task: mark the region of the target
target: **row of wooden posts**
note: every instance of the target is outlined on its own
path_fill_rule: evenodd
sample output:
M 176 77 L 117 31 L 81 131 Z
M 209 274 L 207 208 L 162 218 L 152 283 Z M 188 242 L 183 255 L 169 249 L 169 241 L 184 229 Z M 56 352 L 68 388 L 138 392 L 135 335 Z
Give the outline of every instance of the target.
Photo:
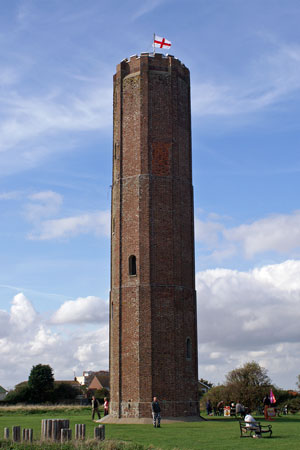
M 56 441 L 64 442 L 72 440 L 72 431 L 69 426 L 69 419 L 43 419 L 41 426 L 41 440 Z M 86 424 L 75 424 L 75 440 L 84 440 L 86 436 Z M 105 440 L 105 425 L 100 425 L 94 428 L 94 440 Z M 21 442 L 21 426 L 12 426 L 12 434 L 11 438 L 13 442 Z M 22 431 L 22 441 L 33 442 L 33 429 L 28 429 L 24 428 Z M 10 438 L 9 428 L 4 428 L 4 438 L 9 440 Z

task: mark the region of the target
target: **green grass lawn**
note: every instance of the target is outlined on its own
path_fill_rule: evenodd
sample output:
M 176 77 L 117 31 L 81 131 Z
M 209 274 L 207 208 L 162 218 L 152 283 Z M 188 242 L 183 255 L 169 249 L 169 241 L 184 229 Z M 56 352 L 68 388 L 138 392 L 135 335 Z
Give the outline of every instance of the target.
M 106 439 L 119 440 L 139 444 L 151 449 L 199 449 L 210 450 L 222 449 L 226 450 L 258 448 L 269 449 L 300 449 L 300 415 L 278 417 L 272 422 L 273 430 L 273 435 L 271 439 L 265 438 L 257 440 L 249 438 L 240 438 L 239 422 L 232 418 L 213 417 L 210 421 L 193 423 L 164 424 L 162 419 L 162 425 L 161 429 L 155 429 L 150 425 L 106 425 Z M 0 410 L 0 435 L 2 439 L 4 427 L 11 427 L 18 424 L 23 428 L 34 428 L 34 439 L 40 439 L 41 420 L 47 418 L 68 418 L 74 434 L 75 423 L 86 423 L 87 438 L 92 438 L 94 428 L 97 424 L 93 423 L 90 417 L 90 411 L 86 409 L 75 411 L 59 411 L 27 413 L 17 411 L 13 412 L 4 412 Z M 255 417 L 263 423 L 264 419 L 260 417 Z

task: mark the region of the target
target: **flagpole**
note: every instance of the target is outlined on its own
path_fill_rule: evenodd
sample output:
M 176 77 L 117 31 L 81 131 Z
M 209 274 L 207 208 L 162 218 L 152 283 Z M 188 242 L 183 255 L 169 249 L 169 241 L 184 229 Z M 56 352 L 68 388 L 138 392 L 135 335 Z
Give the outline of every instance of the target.
M 155 32 L 153 35 L 153 54 L 155 57 Z

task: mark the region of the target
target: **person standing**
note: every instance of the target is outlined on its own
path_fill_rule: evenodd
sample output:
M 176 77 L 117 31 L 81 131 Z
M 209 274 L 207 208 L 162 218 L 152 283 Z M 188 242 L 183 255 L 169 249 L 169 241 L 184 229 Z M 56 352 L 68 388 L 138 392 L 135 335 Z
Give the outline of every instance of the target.
M 212 407 L 210 399 L 208 399 L 206 403 L 206 405 L 207 415 L 211 415 L 212 413 Z
M 108 415 L 109 413 L 109 403 L 106 397 L 104 399 L 104 416 Z
M 99 401 L 94 397 L 96 396 L 92 396 L 92 420 L 94 420 L 95 414 L 96 412 L 98 416 L 98 419 L 102 418 L 101 417 L 99 411 Z
M 161 417 L 160 413 L 161 411 L 159 403 L 157 399 L 157 397 L 153 397 L 152 407 L 153 425 L 155 427 L 160 428 Z
M 239 400 L 236 404 L 236 417 L 239 413 L 242 419 L 243 418 L 244 420 L 245 414 L 245 408 L 241 403 Z
M 268 395 L 267 393 L 263 400 L 264 410 L 264 414 L 265 420 L 268 420 L 268 408 L 270 407 L 271 403 L 270 399 Z

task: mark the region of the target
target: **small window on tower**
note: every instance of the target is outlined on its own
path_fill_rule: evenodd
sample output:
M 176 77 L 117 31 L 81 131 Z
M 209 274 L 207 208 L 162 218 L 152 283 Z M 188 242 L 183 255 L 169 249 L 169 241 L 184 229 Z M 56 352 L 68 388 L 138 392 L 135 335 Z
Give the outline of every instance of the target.
M 191 339 L 188 337 L 186 340 L 186 359 L 190 360 L 191 358 L 192 349 L 191 346 Z
M 129 275 L 134 276 L 136 275 L 136 257 L 133 255 L 132 254 L 129 258 Z

